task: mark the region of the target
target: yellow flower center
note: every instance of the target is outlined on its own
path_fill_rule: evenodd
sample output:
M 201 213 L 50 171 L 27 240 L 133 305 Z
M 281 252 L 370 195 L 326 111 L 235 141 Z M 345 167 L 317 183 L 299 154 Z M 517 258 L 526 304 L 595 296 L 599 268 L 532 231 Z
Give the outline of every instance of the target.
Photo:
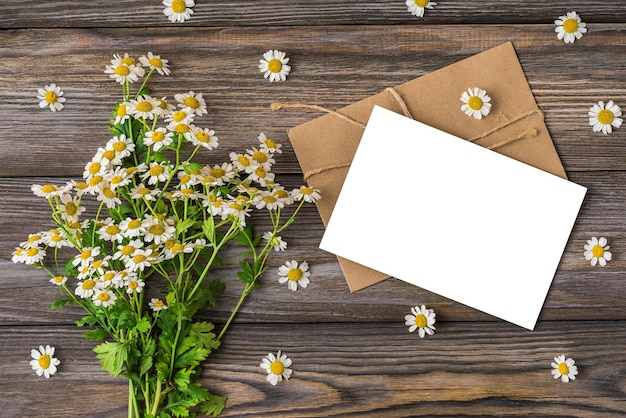
M 128 224 L 128 229 L 136 229 L 140 227 L 142 222 L 136 219 L 132 219 Z
M 309 187 L 305 187 L 301 189 L 300 192 L 303 195 L 309 195 L 313 193 L 313 189 Z
M 604 110 L 599 111 L 597 117 L 598 121 L 602 124 L 606 125 L 610 125 L 613 121 L 614 120 L 614 116 L 613 112 L 607 109 L 602 109 Z
M 124 177 L 119 175 L 116 175 L 111 178 L 110 183 L 113 185 L 117 185 L 121 183 L 124 179 Z
M 91 250 L 85 250 L 81 252 L 80 258 L 83 260 L 89 259 L 92 255 Z
M 157 165 L 152 166 L 149 171 L 150 176 L 158 176 L 164 173 L 164 167 L 160 165 L 157 164 Z
M 149 195 L 151 190 L 145 187 L 142 187 L 136 190 L 136 192 L 137 194 L 142 195 Z
M 127 149 L 127 146 L 125 142 L 123 141 L 118 141 L 114 143 L 112 147 L 116 152 L 121 152 Z
M 82 285 L 82 289 L 87 290 L 93 289 L 95 287 L 96 283 L 94 280 L 90 279 L 86 280 L 85 280 Z
M 184 105 L 187 107 L 194 109 L 196 109 L 200 107 L 200 104 L 198 100 L 194 97 L 186 97 L 184 100 Z
M 153 306 L 156 308 L 161 308 L 165 306 L 164 302 L 160 300 L 158 300 L 153 302 Z
M 277 200 L 274 196 L 268 195 L 267 195 L 263 197 L 263 201 L 267 203 L 273 203 L 277 201 Z
M 63 240 L 63 237 L 59 235 L 53 235 L 51 238 L 52 241 L 55 242 L 59 242 Z
M 177 133 L 182 134 L 186 133 L 190 131 L 190 126 L 186 124 L 180 123 L 177 126 L 176 124 L 175 130 Z
M 563 362 L 558 365 L 558 370 L 561 375 L 568 375 L 569 373 L 569 369 L 568 365 L 564 362 Z
M 468 102 L 468 105 L 471 109 L 476 111 L 480 110 L 483 106 L 483 102 L 481 98 L 477 96 L 471 96 Z
M 263 163 L 267 162 L 267 156 L 264 152 L 260 151 L 255 151 L 252 156 L 253 160 L 254 160 L 262 164 Z
M 115 277 L 115 273 L 111 272 L 107 272 L 103 277 L 102 275 L 102 280 L 105 282 L 111 281 Z
M 276 142 L 271 139 L 267 138 L 264 142 L 265 142 L 265 145 L 269 148 L 276 148 L 277 145 Z
M 127 245 L 123 247 L 122 248 L 120 251 L 124 256 L 130 256 L 134 251 L 135 249 L 136 248 L 131 245 Z
M 421 328 L 426 328 L 427 324 L 427 319 L 425 315 L 421 314 L 420 314 L 415 317 L 415 324 L 416 324 L 418 328 L 423 329 Z
M 130 73 L 130 68 L 125 65 L 120 65 L 115 68 L 114 73 L 119 76 L 125 77 L 129 75 Z
M 57 283 L 61 283 L 63 280 L 64 279 L 63 276 L 57 276 L 54 278 L 54 282 Z
M 178 13 L 184 13 L 186 9 L 186 4 L 184 0 L 173 0 L 171 7 L 173 12 Z
M 133 261 L 136 263 L 141 263 L 145 261 L 146 260 L 146 256 L 142 255 L 143 254 L 139 254 L 133 257 Z
M 270 372 L 276 375 L 282 375 L 285 369 L 284 365 L 281 361 L 277 360 L 274 360 L 270 365 Z
M 116 155 L 114 150 L 107 150 L 103 152 L 102 157 L 103 158 L 105 158 L 109 160 L 113 160 L 114 159 Z
M 84 182 L 78 182 L 75 184 L 75 188 L 78 190 L 83 190 L 87 188 L 89 186 Z
M 173 253 L 171 254 L 176 254 L 184 250 L 184 246 L 180 243 L 175 243 L 170 250 Z
M 203 131 L 201 131 L 196 134 L 196 139 L 200 142 L 204 143 L 208 143 L 210 140 L 210 135 Z
M 283 65 L 280 60 L 273 58 L 275 59 L 271 59 L 268 63 L 268 70 L 273 73 L 279 73 L 281 70 Z
M 592 253 L 594 257 L 599 258 L 601 258 L 604 254 L 605 251 L 603 247 L 599 245 L 595 245 L 592 249 Z
M 272 193 L 278 198 L 282 198 L 283 199 L 289 197 L 289 193 L 282 189 L 278 189 L 280 190 L 276 190 Z
M 212 169 L 211 168 L 210 174 L 212 177 L 219 178 L 225 175 L 227 173 L 220 167 L 216 167 Z
M 39 235 L 33 235 L 27 239 L 27 242 L 30 243 L 37 241 L 41 239 L 41 236 Z
M 96 270 L 100 268 L 104 262 L 104 260 L 102 259 L 94 261 L 94 262 L 92 266 L 93 269 Z
M 76 214 L 77 210 L 77 206 L 71 201 L 70 201 L 65 204 L 65 209 L 66 213 L 70 216 L 74 216 Z
M 41 190 L 45 193 L 52 193 L 56 191 L 57 191 L 57 187 L 53 185 L 48 184 L 43 186 L 42 186 Z
M 109 187 L 105 187 L 102 192 L 105 197 L 109 199 L 112 199 L 116 197 L 116 193 Z
M 430 0 L 414 0 L 416 6 L 422 8 L 426 7 L 428 5 L 429 1 Z
M 267 175 L 267 171 L 262 167 L 258 167 L 255 171 L 255 173 L 258 177 L 262 179 L 266 177 Z
M 141 112 L 148 112 L 152 111 L 153 107 L 154 106 L 150 103 L 146 101 L 140 101 L 142 102 L 138 102 L 136 106 L 136 109 Z
M 150 226 L 148 230 L 148 232 L 149 232 L 154 235 L 161 235 L 165 232 L 165 228 L 161 225 L 159 224 L 155 224 L 151 226 Z
M 157 68 L 162 68 L 163 66 L 162 60 L 156 57 L 153 57 L 149 59 L 149 64 L 154 67 Z
M 132 281 L 128 283 L 128 287 L 131 289 L 135 289 L 138 288 L 139 284 L 139 283 L 135 281 Z
M 45 95 L 45 99 L 47 103 L 52 104 L 56 102 L 57 100 L 57 95 L 56 93 L 52 91 L 48 91 Z
M 89 166 L 89 168 L 88 170 L 91 175 L 95 174 L 99 172 L 101 168 L 101 164 L 98 162 L 94 162 Z
M 570 18 L 566 20 L 565 20 L 563 24 L 563 28 L 566 33 L 575 33 L 578 29 L 578 23 L 576 19 Z
M 246 167 L 250 165 L 250 161 L 246 156 L 242 155 L 241 154 L 238 158 L 238 162 L 243 166 L 247 166 Z
M 38 362 L 39 366 L 44 369 L 46 369 L 50 366 L 51 362 L 51 358 L 50 355 L 46 354 L 43 354 L 39 357 Z
M 155 142 L 160 142 L 164 140 L 165 136 L 163 132 L 159 131 L 155 131 L 151 136 L 152 141 Z
M 35 247 L 34 248 L 30 248 L 27 252 L 27 256 L 32 257 L 38 254 L 39 253 L 39 249 Z
M 238 211 L 239 211 L 243 210 L 243 206 L 241 204 L 237 203 L 231 203 L 230 206 L 230 208 L 234 209 Z
M 106 233 L 110 235 L 115 235 L 121 232 L 120 228 L 116 225 L 111 225 L 106 228 Z
M 287 278 L 292 281 L 296 282 L 302 278 L 303 273 L 301 269 L 297 268 L 292 268 L 287 274 Z
M 109 300 L 110 298 L 110 296 L 108 292 L 100 292 L 97 297 L 100 301 L 104 302 Z
M 97 186 L 99 184 L 103 181 L 103 177 L 98 175 L 92 177 L 89 183 L 90 186 L 93 187 Z
M 186 118 L 187 116 L 187 114 L 185 112 L 181 111 L 177 111 L 173 113 L 172 118 L 175 122 L 180 122 Z
M 158 102 L 158 107 L 164 110 L 168 109 L 167 108 L 167 104 L 165 100 L 161 99 L 156 99 Z
M 119 105 L 117 112 L 117 116 L 121 118 L 124 118 L 126 115 L 126 103 L 123 103 Z
M 121 63 L 125 65 L 135 65 L 137 64 L 136 60 L 131 57 L 124 57 L 123 59 L 122 57 Z

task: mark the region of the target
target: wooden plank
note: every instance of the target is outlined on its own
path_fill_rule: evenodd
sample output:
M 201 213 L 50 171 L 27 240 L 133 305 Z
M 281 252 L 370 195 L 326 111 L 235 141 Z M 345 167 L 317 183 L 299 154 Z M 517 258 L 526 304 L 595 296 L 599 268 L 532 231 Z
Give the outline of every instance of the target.
M 550 23 L 559 16 L 573 10 L 581 12 L 586 22 L 592 23 L 607 22 L 626 22 L 626 2 L 622 0 L 594 4 L 590 9 L 589 3 L 578 0 L 564 1 L 525 0 L 522 7 L 519 1 L 508 0 L 488 1 L 442 1 L 432 10 L 428 10 L 423 18 L 417 18 L 408 13 L 404 1 L 388 0 L 367 3 L 344 0 L 326 0 L 306 1 L 300 0 L 284 3 L 268 0 L 251 1 L 237 0 L 215 2 L 197 1 L 191 19 L 182 24 L 171 24 L 162 12 L 163 7 L 160 2 L 145 0 L 120 0 L 113 5 L 104 0 L 86 2 L 72 1 L 5 0 L 0 4 L 1 28 L 94 27 L 203 26 L 235 26 L 250 25 L 277 26 L 308 25 L 402 24 L 411 25 L 451 23 Z
M 391 324 L 297 324 L 237 325 L 226 335 L 222 346 L 204 366 L 201 383 L 212 392 L 229 397 L 224 416 L 264 416 L 323 417 L 350 414 L 361 416 L 433 416 L 437 415 L 524 416 L 529 415 L 587 417 L 619 416 L 626 408 L 624 389 L 626 329 L 624 322 L 545 322 L 534 333 L 501 323 L 441 323 L 435 335 L 420 339 L 399 322 Z M 124 379 L 110 377 L 100 370 L 91 348 L 95 343 L 83 340 L 76 328 L 61 327 L 3 327 L 0 343 L 3 353 L 0 363 L 2 396 L 0 403 L 4 416 L 41 416 L 41 410 L 53 417 L 124 417 L 127 388 Z M 36 377 L 28 364 L 30 350 L 40 344 L 54 345 L 61 363 L 58 373 L 49 380 Z M 265 354 L 281 350 L 293 360 L 291 379 L 274 387 L 267 383 L 259 364 Z M 579 369 L 578 379 L 566 384 L 552 378 L 550 364 L 554 356 L 562 354 L 574 358 Z M 80 391 L 80 403 L 75 398 L 78 387 Z
M 208 102 L 209 115 L 197 121 L 198 126 L 214 128 L 223 146 L 207 157 L 222 160 L 234 149 L 241 149 L 255 142 L 259 132 L 265 132 L 283 144 L 285 153 L 281 156 L 279 170 L 296 172 L 298 165 L 287 138 L 286 130 L 320 115 L 309 111 L 270 111 L 269 104 L 275 101 L 292 101 L 318 104 L 332 108 L 341 107 L 499 44 L 512 40 L 567 171 L 623 170 L 626 142 L 616 140 L 619 130 L 613 136 L 594 133 L 588 125 L 587 110 L 598 100 L 611 100 L 626 106 L 626 73 L 624 53 L 618 46 L 626 24 L 599 24 L 573 47 L 556 40 L 552 25 L 428 26 L 371 26 L 201 29 L 195 28 L 123 29 L 66 29 L 18 30 L 0 32 L 0 74 L 0 128 L 4 131 L 0 176 L 77 176 L 99 146 L 111 137 L 106 127 L 111 110 L 120 96 L 120 88 L 102 72 L 113 53 L 129 51 L 137 56 L 152 51 L 170 59 L 174 76 L 155 78 L 151 84 L 155 95 L 172 97 L 176 93 L 192 90 L 203 93 Z M 287 50 L 294 68 L 286 83 L 268 83 L 257 70 L 258 59 L 267 48 Z M 54 81 L 63 88 L 68 101 L 63 111 L 54 113 L 37 106 L 36 89 Z M 609 72 L 604 70 L 600 62 L 611 63 Z
M 489 316 L 408 284 L 392 279 L 350 295 L 335 257 L 317 248 L 323 233 L 323 226 L 314 206 L 307 206 L 292 228 L 281 234 L 289 245 L 286 252 L 274 254 L 270 262 L 271 267 L 262 280 L 263 288 L 251 294 L 241 311 L 241 320 L 264 322 L 343 322 L 380 321 L 393 322 L 402 319 L 412 305 L 426 303 L 435 308 L 442 321 L 472 321 L 495 320 Z M 625 228 L 626 197 L 623 186 L 626 182 L 626 172 L 571 172 L 570 180 L 587 187 L 589 191 L 565 251 L 544 307 L 540 320 L 626 320 L 626 285 L 622 279 L 626 269 L 620 249 L 626 247 Z M 0 228 L 3 234 L 0 246 L 0 322 L 10 324 L 71 322 L 79 317 L 80 311 L 50 311 L 49 306 L 58 296 L 56 289 L 48 281 L 45 273 L 23 265 L 15 265 L 9 261 L 13 249 L 31 233 L 49 229 L 46 200 L 32 196 L 29 187 L 31 179 L 3 179 L 0 183 Z M 236 277 L 239 249 L 233 248 L 224 254 L 225 268 L 215 272 L 214 276 L 228 285 L 217 310 L 207 314 L 207 318 L 222 323 L 236 302 L 241 286 Z M 297 292 L 288 291 L 285 285 L 278 284 L 277 266 L 291 259 L 310 262 L 312 274 L 310 286 Z M 591 236 L 606 236 L 613 250 L 614 258 L 605 268 L 593 267 L 583 257 L 583 246 Z M 299 175 L 284 175 L 287 187 L 294 187 L 301 182 Z M 263 231 L 270 227 L 266 220 L 255 216 L 256 231 Z M 534 251 L 541 251 L 541 240 L 538 236 L 537 248 L 528 248 L 529 263 Z M 474 249 L 479 252 L 484 251 L 488 261 L 488 249 Z M 43 183 L 51 179 L 38 179 Z

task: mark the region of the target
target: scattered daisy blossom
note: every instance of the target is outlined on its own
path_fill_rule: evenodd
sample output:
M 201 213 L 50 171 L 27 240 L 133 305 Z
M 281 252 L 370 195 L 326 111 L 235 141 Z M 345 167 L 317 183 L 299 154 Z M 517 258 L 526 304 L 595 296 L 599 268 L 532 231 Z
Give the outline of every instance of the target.
M 475 87 L 473 88 L 468 88 L 468 91 L 463 93 L 460 99 L 463 103 L 461 109 L 467 116 L 472 116 L 476 119 L 480 119 L 484 116 L 488 115 L 491 109 L 490 96 L 487 95 L 485 90 Z
M 589 123 L 593 128 L 593 132 L 603 132 L 604 134 L 608 134 L 612 132 L 612 127 L 619 128 L 624 120 L 619 117 L 623 115 L 622 114 L 620 107 L 610 101 L 605 105 L 603 101 L 599 101 L 598 103 L 593 105 L 588 112 L 589 117 Z
M 406 0 L 406 4 L 408 8 L 407 10 L 413 15 L 420 17 L 424 16 L 425 9 L 433 9 L 433 6 L 437 6 L 437 3 L 426 0 Z
M 39 350 L 31 349 L 31 357 L 34 359 L 29 362 L 31 366 L 38 376 L 43 376 L 47 378 L 56 373 L 57 367 L 60 363 L 60 361 L 53 357 L 55 350 L 55 348 L 48 345 L 44 346 L 40 345 Z
M 40 101 L 39 106 L 42 108 L 49 107 L 52 112 L 63 110 L 64 106 L 63 103 L 67 100 L 63 96 L 64 92 L 62 91 L 60 87 L 53 83 L 49 85 L 46 85 L 44 89 L 38 89 L 39 94 L 37 97 Z
M 604 267 L 608 261 L 612 260 L 612 253 L 608 251 L 611 247 L 607 245 L 607 239 L 603 237 L 599 239 L 593 236 L 587 243 L 584 247 L 585 250 L 584 255 L 586 260 L 591 261 L 591 265 L 596 266 L 599 262 L 600 266 Z
M 295 201 L 305 200 L 305 202 L 312 203 L 320 199 L 321 197 L 320 191 L 307 186 L 302 186 L 299 188 L 293 190 L 291 194 Z
M 176 23 L 176 22 L 181 23 L 191 18 L 193 11 L 191 8 L 195 6 L 194 0 L 165 0 L 161 3 L 167 7 L 162 11 L 168 18 L 171 22 Z
M 555 31 L 559 40 L 564 40 L 565 43 L 573 43 L 577 39 L 579 39 L 587 32 L 586 23 L 582 22 L 580 16 L 574 11 L 566 13 L 568 14 L 561 16 L 553 22 L 557 25 Z
M 289 368 L 292 364 L 292 360 L 288 358 L 286 354 L 281 354 L 280 349 L 275 357 L 274 353 L 269 353 L 262 360 L 260 367 L 267 372 L 267 381 L 274 386 L 283 379 L 288 380 L 292 374 L 292 370 Z
M 170 73 L 168 62 L 166 59 L 162 59 L 160 55 L 155 55 L 151 52 L 147 52 L 149 53 L 145 56 L 141 56 L 139 59 L 141 64 L 146 67 L 150 68 L 151 70 L 155 70 L 161 75 L 169 75 Z
M 263 233 L 262 237 L 267 241 L 269 241 L 270 246 L 272 246 L 275 251 L 285 251 L 287 247 L 287 242 L 283 241 L 281 237 L 279 236 L 274 236 L 273 233 L 268 231 L 268 232 Z
M 565 359 L 564 355 L 554 357 L 554 362 L 550 363 L 553 368 L 551 372 L 555 380 L 556 379 L 561 378 L 561 381 L 566 383 L 571 380 L 575 380 L 578 373 L 577 365 L 575 367 L 575 361 L 571 358 Z
M 280 284 L 287 282 L 290 290 L 295 291 L 298 289 L 298 285 L 305 289 L 310 282 L 309 278 L 310 274 L 306 260 L 299 265 L 297 261 L 293 260 L 285 263 L 283 266 L 279 267 L 278 274 L 280 276 L 279 281 Z
M 436 328 L 434 327 L 436 315 L 432 309 L 427 309 L 424 305 L 412 307 L 411 310 L 412 314 L 405 316 L 405 325 L 409 325 L 409 332 L 413 332 L 418 329 L 419 338 L 423 338 L 426 334 L 433 335 Z
M 168 306 L 161 300 L 157 298 L 152 298 L 150 302 L 149 303 L 149 307 L 155 312 L 156 312 L 168 309 Z
M 287 76 L 291 70 L 291 66 L 287 65 L 289 58 L 287 58 L 285 53 L 277 50 L 270 50 L 263 54 L 263 59 L 260 60 L 259 71 L 264 73 L 264 78 L 269 78 L 269 82 L 278 81 L 285 81 Z

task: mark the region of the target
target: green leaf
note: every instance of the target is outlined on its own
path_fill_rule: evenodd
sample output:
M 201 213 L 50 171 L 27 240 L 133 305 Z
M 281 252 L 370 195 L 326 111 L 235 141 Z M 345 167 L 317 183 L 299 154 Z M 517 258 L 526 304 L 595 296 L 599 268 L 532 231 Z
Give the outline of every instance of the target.
M 58 309 L 63 308 L 67 305 L 72 306 L 74 302 L 73 300 L 69 299 L 60 299 L 55 301 L 54 301 L 51 306 L 52 309 Z
M 151 326 L 151 324 L 149 320 L 145 317 L 144 316 L 141 320 L 137 322 L 134 328 L 140 333 L 145 333 L 150 330 Z
M 254 277 L 248 273 L 244 272 L 237 272 L 237 275 L 239 279 L 245 283 L 250 284 L 254 282 Z
M 190 366 L 197 366 L 206 359 L 211 352 L 211 350 L 197 346 L 188 350 L 176 358 L 175 368 L 179 368 Z
M 252 237 L 252 223 L 248 222 L 245 228 L 241 229 L 240 230 L 233 238 L 233 240 L 241 245 L 251 247 L 251 244 L 253 240 Z
M 200 411 L 207 415 L 212 415 L 215 417 L 220 415 L 223 411 L 226 405 L 227 397 L 215 395 L 213 394 L 209 394 L 209 398 L 200 405 Z
M 210 217 L 204 221 L 202 227 L 203 232 L 206 237 L 210 243 L 215 243 L 215 225 L 213 217 Z
M 188 162 L 189 163 L 185 164 L 184 169 L 187 174 L 189 174 L 193 171 L 198 171 L 202 169 L 203 167 L 200 163 Z
M 79 327 L 85 326 L 86 325 L 93 326 L 97 323 L 97 319 L 95 316 L 91 315 L 86 315 L 88 316 L 84 316 L 81 320 L 76 321 L 76 325 Z
M 211 322 L 193 322 L 190 328 L 189 335 L 195 338 L 200 346 L 207 349 L 213 350 L 217 349 L 220 345 L 220 341 L 216 339 L 216 334 L 211 331 L 216 327 Z
M 87 331 L 82 334 L 85 338 L 95 341 L 99 341 L 109 336 L 109 333 L 104 330 L 101 328 L 94 328 L 94 329 Z
M 177 388 L 187 388 L 191 382 L 191 376 L 195 371 L 192 369 L 182 369 L 177 371 L 173 377 L 173 381 Z
M 95 347 L 93 350 L 97 355 L 96 356 L 100 361 L 103 370 L 108 371 L 113 376 L 119 376 L 122 372 L 124 363 L 128 357 L 128 347 L 124 344 L 116 342 L 105 342 Z
M 181 234 L 190 228 L 195 222 L 196 221 L 192 218 L 188 218 L 181 220 L 177 223 L 176 228 L 176 234 L 179 235 Z

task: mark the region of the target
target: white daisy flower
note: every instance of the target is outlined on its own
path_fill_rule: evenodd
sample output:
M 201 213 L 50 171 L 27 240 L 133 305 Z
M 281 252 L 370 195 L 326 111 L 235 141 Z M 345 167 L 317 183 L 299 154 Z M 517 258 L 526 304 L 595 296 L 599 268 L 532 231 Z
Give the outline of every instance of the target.
M 284 203 L 275 196 L 271 192 L 265 191 L 260 191 L 258 195 L 255 199 L 255 205 L 257 209 L 261 209 L 265 208 L 268 210 L 275 210 L 279 208 L 284 208 Z
M 113 255 L 112 259 L 115 260 L 120 259 L 125 262 L 129 260 L 138 249 L 142 249 L 144 245 L 143 241 L 138 239 L 134 239 L 136 240 L 132 240 L 126 244 L 117 247 L 117 251 Z
M 29 362 L 32 368 L 38 376 L 42 376 L 48 378 L 56 373 L 57 367 L 60 363 L 60 361 L 53 357 L 55 350 L 55 348 L 48 345 L 44 346 L 40 345 L 39 350 L 31 349 L 31 357 L 34 359 Z
M 127 138 L 125 134 L 121 134 L 120 136 L 111 138 L 107 143 L 106 148 L 114 150 L 116 154 L 116 158 L 122 159 L 127 157 L 131 155 L 135 148 L 132 138 Z
M 292 364 L 292 360 L 288 358 L 286 354 L 281 354 L 280 349 L 275 357 L 274 353 L 269 353 L 262 360 L 260 367 L 267 372 L 267 381 L 274 386 L 283 379 L 288 380 L 292 374 L 292 370 L 289 368 Z
M 151 266 L 153 260 L 152 253 L 152 249 L 137 249 L 127 261 L 126 263 L 129 270 L 134 272 L 138 270 L 143 271 L 147 268 Z
M 282 240 L 281 236 L 274 236 L 273 232 L 268 231 L 268 232 L 263 233 L 262 238 L 263 236 L 263 239 L 269 242 L 270 246 L 272 246 L 275 251 L 285 251 L 287 247 L 287 243 L 286 242 Z
M 231 181 L 235 174 L 232 164 L 224 162 L 220 165 L 208 166 L 203 167 L 201 173 L 202 177 L 209 177 L 213 178 L 213 185 L 222 185 L 227 183 Z
M 136 237 L 141 236 L 146 233 L 146 228 L 142 225 L 142 221 L 138 219 L 128 217 L 121 222 L 119 226 L 124 236 L 128 238 L 132 238 Z
M 197 116 L 201 116 L 203 114 L 207 114 L 207 108 L 205 100 L 203 98 L 201 93 L 196 94 L 192 91 L 187 92 L 189 93 L 175 95 L 175 100 L 179 102 L 178 106 L 181 108 L 188 109 Z
M 20 243 L 20 247 L 22 247 L 26 249 L 39 246 L 43 241 L 44 243 L 44 237 L 43 233 L 38 233 L 36 234 L 29 234 L 29 235 L 26 241 Z
M 142 220 L 142 225 L 146 231 L 144 237 L 144 242 L 153 242 L 158 245 L 164 243 L 168 240 L 172 238 L 176 233 L 176 228 L 168 223 L 162 221 L 157 217 L 150 216 L 146 216 L 146 219 Z
M 139 200 L 140 199 L 144 199 L 148 201 L 155 201 L 157 196 L 160 192 L 160 190 L 147 188 L 143 183 L 141 183 L 131 189 L 131 198 Z
M 432 309 L 427 309 L 424 305 L 412 307 L 411 309 L 412 315 L 405 315 L 405 325 L 409 325 L 409 332 L 414 332 L 416 329 L 421 339 L 426 335 L 424 334 L 433 335 L 436 328 L 434 327 L 436 315 Z
M 130 100 L 126 107 L 126 112 L 136 118 L 141 118 L 146 119 L 153 120 L 155 116 L 160 116 L 163 112 L 159 105 L 159 101 L 153 98 L 148 95 L 142 95 L 135 99 Z
M 607 239 L 603 237 L 599 239 L 593 236 L 587 243 L 584 247 L 585 250 L 584 255 L 586 260 L 591 261 L 591 265 L 595 266 L 599 263 L 603 267 L 606 265 L 607 261 L 611 261 L 612 257 L 612 253 L 608 251 L 611 247 L 607 245 Z
M 69 223 L 78 221 L 81 214 L 86 211 L 85 207 L 80 205 L 80 196 L 73 196 L 68 193 L 60 195 L 61 203 L 59 206 L 61 210 L 61 217 Z
M 170 73 L 168 62 L 166 59 L 162 59 L 160 55 L 155 55 L 151 52 L 148 52 L 147 56 L 142 56 L 138 59 L 142 65 L 151 69 L 151 70 L 155 70 L 161 75 L 169 75 Z
M 66 276 L 54 276 L 56 277 L 52 277 L 49 281 L 54 284 L 58 286 L 60 286 L 66 283 L 68 279 Z
M 128 120 L 130 116 L 127 112 L 127 107 L 128 103 L 126 102 L 121 102 L 117 107 L 116 112 L 115 114 L 116 118 L 114 122 L 114 125 L 120 125 L 127 121 Z
M 171 145 L 173 141 L 173 132 L 168 132 L 165 128 L 161 127 L 151 131 L 145 132 L 143 142 L 147 146 L 152 146 L 154 151 L 158 151 L 162 148 Z
M 97 290 L 97 282 L 92 279 L 86 279 L 86 280 L 78 282 L 75 291 L 75 295 L 76 295 L 82 298 L 88 298 L 92 297 Z
M 26 255 L 27 249 L 26 249 L 22 247 L 16 247 L 11 259 L 13 263 L 24 263 L 26 259 Z
M 577 365 L 575 367 L 575 361 L 571 358 L 565 359 L 565 354 L 560 356 L 554 357 L 554 361 L 550 365 L 554 368 L 551 372 L 555 380 L 556 379 L 561 378 L 561 381 L 566 383 L 571 380 L 575 380 L 578 373 Z
M 594 133 L 602 131 L 605 134 L 612 133 L 612 127 L 619 128 L 624 120 L 619 117 L 623 115 L 622 114 L 620 107 L 610 101 L 605 105 L 603 101 L 599 101 L 598 103 L 593 105 L 588 112 L 589 117 L 589 123 L 593 128 Z
M 299 284 L 302 288 L 306 288 L 310 282 L 309 278 L 310 274 L 306 260 L 299 265 L 297 261 L 293 260 L 285 263 L 283 266 L 279 267 L 278 274 L 280 276 L 279 283 L 283 283 L 287 282 L 290 290 L 295 291 L 297 290 Z
M 287 76 L 292 68 L 287 63 L 289 62 L 289 58 L 287 58 L 285 53 L 277 50 L 270 50 L 263 54 L 263 59 L 260 59 L 259 70 L 264 73 L 264 78 L 269 78 L 269 81 L 285 81 Z
M 67 100 L 63 96 L 64 92 L 62 91 L 60 87 L 53 83 L 49 85 L 46 85 L 44 89 L 38 89 L 39 95 L 36 97 L 40 100 L 39 104 L 40 108 L 49 107 L 52 112 L 63 110 L 64 106 L 63 103 Z
M 95 200 L 103 202 L 106 204 L 107 208 L 111 209 L 116 207 L 121 204 L 121 200 L 117 195 L 116 191 L 111 188 L 110 185 L 106 184 L 101 187 L 97 196 Z
M 28 248 L 24 254 L 23 259 L 25 264 L 30 265 L 36 264 L 41 262 L 46 255 L 46 251 L 36 246 Z
M 277 144 L 276 142 L 269 138 L 262 132 L 261 132 L 258 137 L 259 143 L 260 141 L 260 146 L 261 150 L 276 153 L 282 153 L 281 146 L 281 144 Z
M 122 85 L 127 82 L 132 83 L 138 80 L 145 72 L 140 66 L 135 65 L 131 64 L 130 65 L 122 63 L 122 58 L 114 54 L 114 58 L 115 59 L 111 60 L 111 65 L 106 65 L 104 73 L 109 74 L 110 78 L 115 79 L 115 81 Z
M 583 34 L 587 32 L 586 23 L 582 22 L 580 17 L 575 11 L 569 12 L 565 15 L 561 16 L 553 22 L 557 25 L 555 31 L 559 40 L 564 40 L 565 43 L 572 43 L 576 40 L 581 38 Z
M 291 194 L 294 200 L 297 201 L 304 200 L 309 203 L 312 203 L 321 198 L 320 191 L 307 186 L 301 186 L 300 188 L 292 190 Z
M 124 281 L 124 285 L 126 286 L 126 293 L 130 294 L 137 293 L 141 293 L 146 283 L 136 277 L 132 276 L 129 276 L 127 280 Z
M 476 119 L 480 119 L 484 116 L 488 115 L 491 109 L 490 96 L 487 95 L 485 90 L 475 87 L 473 88 L 468 88 L 468 91 L 463 93 L 460 100 L 463 102 L 461 109 L 467 116 L 472 116 Z
M 169 308 L 168 307 L 161 299 L 156 298 L 152 298 L 150 302 L 149 303 L 149 307 L 155 312 L 161 311 Z
M 81 251 L 79 255 L 75 257 L 71 264 L 74 266 L 83 265 L 87 265 L 91 263 L 99 254 L 100 256 L 101 248 L 99 247 L 84 247 Z
M 218 139 L 215 135 L 215 131 L 205 128 L 204 129 L 193 126 L 191 132 L 191 134 L 188 139 L 190 142 L 196 146 L 202 146 L 210 150 L 217 148 L 218 144 Z
M 113 291 L 104 289 L 100 289 L 92 296 L 92 300 L 96 306 L 108 307 L 114 304 L 117 298 L 117 297 Z
M 119 225 L 118 226 L 112 218 L 108 218 L 103 222 L 103 226 L 98 229 L 97 233 L 100 238 L 106 241 L 116 241 L 120 244 L 125 237 L 124 232 Z
M 71 246 L 71 244 L 65 237 L 62 231 L 58 229 L 52 229 L 44 234 L 45 238 L 45 242 L 49 247 L 56 248 L 60 248 L 64 247 Z
M 161 3 L 167 7 L 163 11 L 163 12 L 173 24 L 177 22 L 181 23 L 189 19 L 193 13 L 193 9 L 190 8 L 195 6 L 194 0 L 165 0 Z
M 41 185 L 35 184 L 31 186 L 31 190 L 35 195 L 39 197 L 43 197 L 49 199 L 55 196 L 59 196 L 67 192 L 71 189 L 72 185 L 66 185 L 62 187 L 53 184 L 49 184 Z
M 433 9 L 433 6 L 437 6 L 437 3 L 426 0 L 406 0 L 406 4 L 408 12 L 418 17 L 423 17 L 424 15 L 425 9 Z
M 294 200 L 294 197 L 287 191 L 281 186 L 276 186 L 278 187 L 273 188 L 271 192 L 272 195 L 280 202 L 284 205 L 289 205 L 293 204 Z
M 149 185 L 154 185 L 159 182 L 163 182 L 168 179 L 170 170 L 170 166 L 165 164 L 161 164 L 156 162 L 152 162 L 148 171 L 141 176 L 142 179 L 147 181 Z

